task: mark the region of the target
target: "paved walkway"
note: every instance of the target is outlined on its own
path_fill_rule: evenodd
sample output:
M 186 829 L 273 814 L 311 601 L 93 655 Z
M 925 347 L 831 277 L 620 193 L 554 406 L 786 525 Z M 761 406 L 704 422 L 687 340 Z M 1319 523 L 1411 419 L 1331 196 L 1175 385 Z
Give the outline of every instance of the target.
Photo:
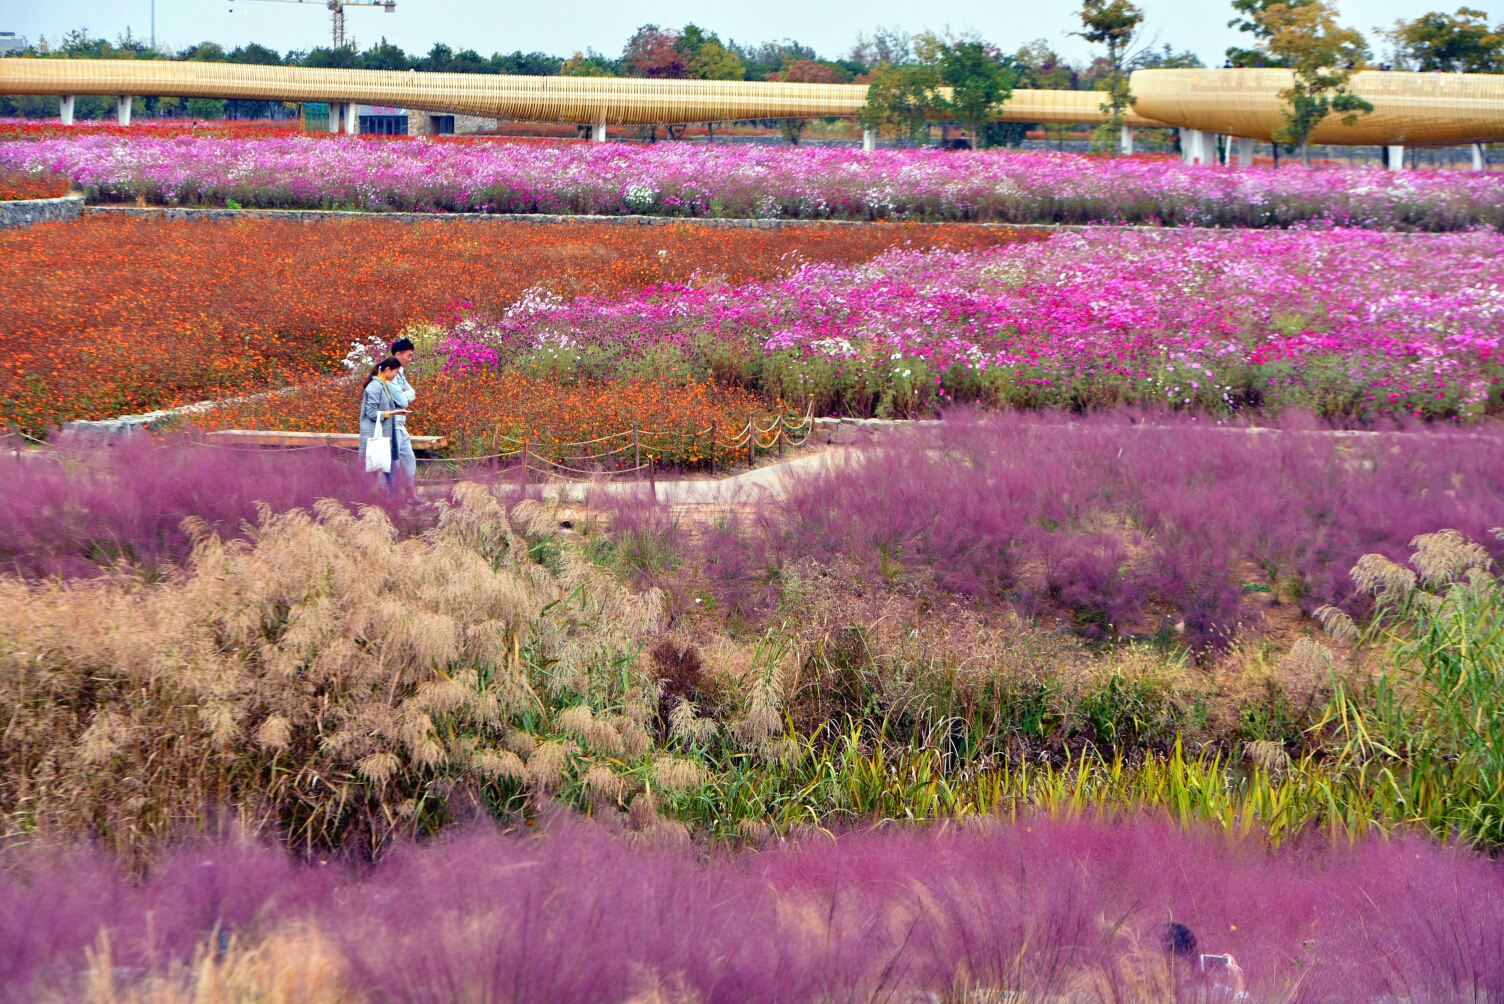
M 815 453 L 792 458 L 725 478 L 715 479 L 659 480 L 656 484 L 656 501 L 665 504 L 727 504 L 735 502 L 747 503 L 781 498 L 784 494 L 787 476 L 799 473 L 815 473 L 857 460 L 861 450 L 850 447 L 836 447 Z M 544 497 L 558 497 L 562 491 L 568 501 L 584 501 L 588 489 L 609 495 L 646 495 L 650 488 L 649 483 L 624 481 L 596 483 L 572 481 L 544 486 Z

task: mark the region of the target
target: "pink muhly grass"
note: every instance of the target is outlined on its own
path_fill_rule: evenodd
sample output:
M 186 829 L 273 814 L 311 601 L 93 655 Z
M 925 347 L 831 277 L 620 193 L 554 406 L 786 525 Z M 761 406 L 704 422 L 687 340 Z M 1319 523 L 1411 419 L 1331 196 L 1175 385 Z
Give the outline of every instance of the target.
M 140 883 L 88 854 L 54 859 L 24 846 L 10 849 L 0 884 L 0 942 L 6 945 L 0 1001 L 29 1000 L 40 985 L 64 992 L 77 981 L 87 950 L 106 929 L 123 973 L 163 968 L 215 933 L 251 938 L 289 923 L 308 922 L 333 944 L 348 965 L 352 990 L 381 1002 L 621 1001 L 654 990 L 717 1004 L 872 1000 L 980 988 L 1096 1000 L 1140 1000 L 1175 981 L 1192 994 L 1200 979 L 1195 966 L 1166 957 L 1160 944 L 1166 922 L 1184 923 L 1203 952 L 1236 956 L 1254 1000 L 1493 999 L 1504 991 L 1504 870 L 1487 858 L 1412 837 L 1329 847 L 1312 843 L 1276 851 L 1152 819 L 1032 820 L 814 839 L 753 853 L 634 848 L 582 823 L 554 823 L 538 838 L 478 832 L 400 850 L 367 871 L 289 862 L 271 849 L 198 847 L 169 855 Z
M 1348 570 L 1367 552 L 1404 560 L 1414 536 L 1449 527 L 1498 549 L 1487 531 L 1504 523 L 1504 432 L 1493 426 L 1342 435 L 1296 416 L 1277 428 L 1257 430 L 1169 416 L 1117 413 L 1072 418 L 1055 413 L 956 413 L 938 425 L 895 432 L 821 468 L 787 475 L 779 498 L 698 537 L 691 553 L 725 603 L 750 614 L 774 609 L 778 568 L 796 572 L 804 562 L 852 558 L 879 579 L 930 573 L 940 587 L 987 602 L 1009 602 L 1029 612 L 1057 610 L 1087 636 L 1150 634 L 1176 627 L 1194 645 L 1223 644 L 1239 627 L 1245 594 L 1262 591 L 1307 613 L 1326 603 L 1363 612 Z
M 223 449 L 176 438 L 163 440 L 142 436 L 106 442 L 59 439 L 48 452 L 15 454 L 0 451 L 0 469 L 16 489 L 0 494 L 0 569 L 24 576 L 88 576 L 119 563 L 152 573 L 169 564 L 182 565 L 193 543 L 182 521 L 195 516 L 226 537 L 238 536 L 257 521 L 260 503 L 279 513 L 327 497 L 353 503 L 393 506 L 392 497 L 351 463 L 349 454 L 326 450 L 272 451 Z

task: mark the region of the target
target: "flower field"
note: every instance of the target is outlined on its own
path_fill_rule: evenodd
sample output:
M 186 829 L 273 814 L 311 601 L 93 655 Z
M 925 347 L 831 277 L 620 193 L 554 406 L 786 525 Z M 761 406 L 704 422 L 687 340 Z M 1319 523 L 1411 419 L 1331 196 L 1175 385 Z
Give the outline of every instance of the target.
M 1345 421 L 1397 414 L 1423 418 L 1477 416 L 1504 406 L 1499 354 L 1504 345 L 1504 239 L 1488 234 L 1410 235 L 1355 231 L 1146 232 L 1102 229 L 977 252 L 895 250 L 863 265 L 809 265 L 786 277 L 741 285 L 664 283 L 612 297 L 584 296 L 568 302 L 538 293 L 521 300 L 502 316 L 468 315 L 451 326 L 445 342 L 448 369 L 510 368 L 567 379 L 681 372 L 694 380 L 714 377 L 795 401 L 814 395 L 817 410 L 862 415 L 920 416 L 962 401 L 1025 407 L 1105 407 L 1124 404 L 1224 413 L 1235 410 L 1301 408 Z
M 1010 223 L 1101 222 L 1254 227 L 1316 226 L 1448 230 L 1504 226 L 1504 181 L 1497 175 L 1450 172 L 1388 172 L 1372 169 L 1235 169 L 1188 167 L 1162 157 L 1098 158 L 1046 153 L 892 150 L 869 155 L 855 150 L 656 144 L 379 142 L 300 136 L 248 139 L 127 137 L 91 133 L 63 138 L 0 142 L 0 169 L 47 168 L 69 176 L 95 200 L 173 204 L 372 209 L 870 220 L 983 221 Z
M 780 414 L 797 421 L 790 407 L 737 388 L 706 382 L 617 380 L 568 384 L 514 372 L 489 371 L 420 377 L 421 397 L 407 423 L 411 434 L 448 436 L 452 441 L 451 452 L 462 457 L 515 453 L 525 441 L 535 457 L 565 463 L 578 459 L 566 445 L 617 437 L 599 451 L 630 445 L 630 437 L 620 435 L 639 424 L 643 456 L 668 464 L 696 464 L 709 457 L 710 439 L 702 433 L 714 424 L 725 431 L 716 444 L 716 456 L 723 464 L 730 459 L 729 437 L 754 419 L 761 427 Z M 272 429 L 291 431 L 350 432 L 359 409 L 359 382 L 327 381 L 295 394 L 225 405 L 193 419 L 201 428 Z M 631 466 L 631 452 L 615 458 L 620 466 Z
M 0 173 L 0 201 L 56 198 L 66 194 L 69 188 L 68 179 L 45 172 L 19 172 L 17 173 Z
M 309 381 L 336 371 L 352 341 L 395 339 L 409 322 L 442 319 L 457 300 L 498 312 L 542 280 L 558 295 L 611 294 L 665 281 L 689 283 L 720 277 L 735 284 L 781 274 L 804 262 L 856 262 L 896 245 L 976 247 L 1020 239 L 1019 232 L 940 226 L 824 227 L 742 232 L 688 225 L 660 227 L 439 223 L 416 226 L 369 219 L 340 220 L 316 225 L 259 220 L 188 224 L 91 217 L 79 222 L 0 232 L 0 326 L 15 343 L 0 367 L 2 422 L 37 432 L 67 419 L 102 418 Z
M 81 136 L 124 139 L 149 137 L 159 139 L 187 136 L 250 139 L 284 138 L 299 134 L 299 123 L 295 120 L 138 120 L 127 127 L 105 120 L 77 120 L 72 126 L 63 126 L 60 121 L 0 118 L 0 140 L 29 140 L 77 138 Z

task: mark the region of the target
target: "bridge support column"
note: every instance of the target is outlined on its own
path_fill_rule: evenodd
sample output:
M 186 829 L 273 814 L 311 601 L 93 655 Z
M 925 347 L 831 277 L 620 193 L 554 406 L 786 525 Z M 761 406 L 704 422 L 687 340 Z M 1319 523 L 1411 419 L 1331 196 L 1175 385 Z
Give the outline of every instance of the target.
M 344 107 L 343 103 L 335 102 L 328 102 L 328 130 L 332 133 L 338 133 L 340 130 L 341 122 L 344 115 Z
M 75 96 L 71 95 L 63 95 L 59 97 L 60 103 L 60 117 L 62 126 L 72 126 L 74 123 L 75 101 Z
M 1126 124 L 1121 127 L 1120 140 L 1120 153 L 1125 156 L 1132 155 L 1134 151 L 1134 134 L 1132 126 Z
M 1229 140 L 1235 140 L 1237 164 L 1242 167 L 1248 167 L 1253 164 L 1255 145 L 1255 140 L 1247 137 L 1236 137 Z M 1229 156 L 1229 162 L 1233 159 Z
M 129 126 L 131 119 L 131 97 L 127 95 L 117 96 L 116 103 L 116 112 L 118 124 L 122 126 Z
M 1484 153 L 1484 144 L 1480 143 L 1474 143 L 1471 145 L 1472 159 L 1472 170 L 1479 172 L 1486 171 L 1487 165 Z
M 864 129 L 863 134 L 863 148 L 864 152 L 874 152 L 877 148 L 878 135 L 876 129 Z
M 1216 134 L 1192 129 L 1180 129 L 1183 162 L 1189 165 L 1201 165 L 1209 166 L 1217 164 Z
M 1386 157 L 1385 157 L 1387 169 L 1391 171 L 1399 171 L 1403 170 L 1404 162 L 1404 151 L 1405 149 L 1403 145 L 1390 145 L 1385 148 Z
M 596 123 L 592 128 L 591 140 L 595 142 L 605 142 L 607 138 L 606 127 L 605 123 Z
M 345 112 L 345 132 L 349 135 L 359 135 L 359 105 L 354 102 L 348 102 L 344 104 Z

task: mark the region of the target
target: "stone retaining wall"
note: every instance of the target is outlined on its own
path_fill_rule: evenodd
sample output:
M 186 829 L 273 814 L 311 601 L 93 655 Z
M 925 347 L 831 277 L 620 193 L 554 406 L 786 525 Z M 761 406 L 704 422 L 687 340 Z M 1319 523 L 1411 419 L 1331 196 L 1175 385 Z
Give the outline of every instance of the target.
M 0 201 L 0 229 L 23 227 L 37 223 L 62 221 L 78 219 L 83 209 L 85 199 L 80 195 L 69 195 L 60 198 L 46 199 Z

